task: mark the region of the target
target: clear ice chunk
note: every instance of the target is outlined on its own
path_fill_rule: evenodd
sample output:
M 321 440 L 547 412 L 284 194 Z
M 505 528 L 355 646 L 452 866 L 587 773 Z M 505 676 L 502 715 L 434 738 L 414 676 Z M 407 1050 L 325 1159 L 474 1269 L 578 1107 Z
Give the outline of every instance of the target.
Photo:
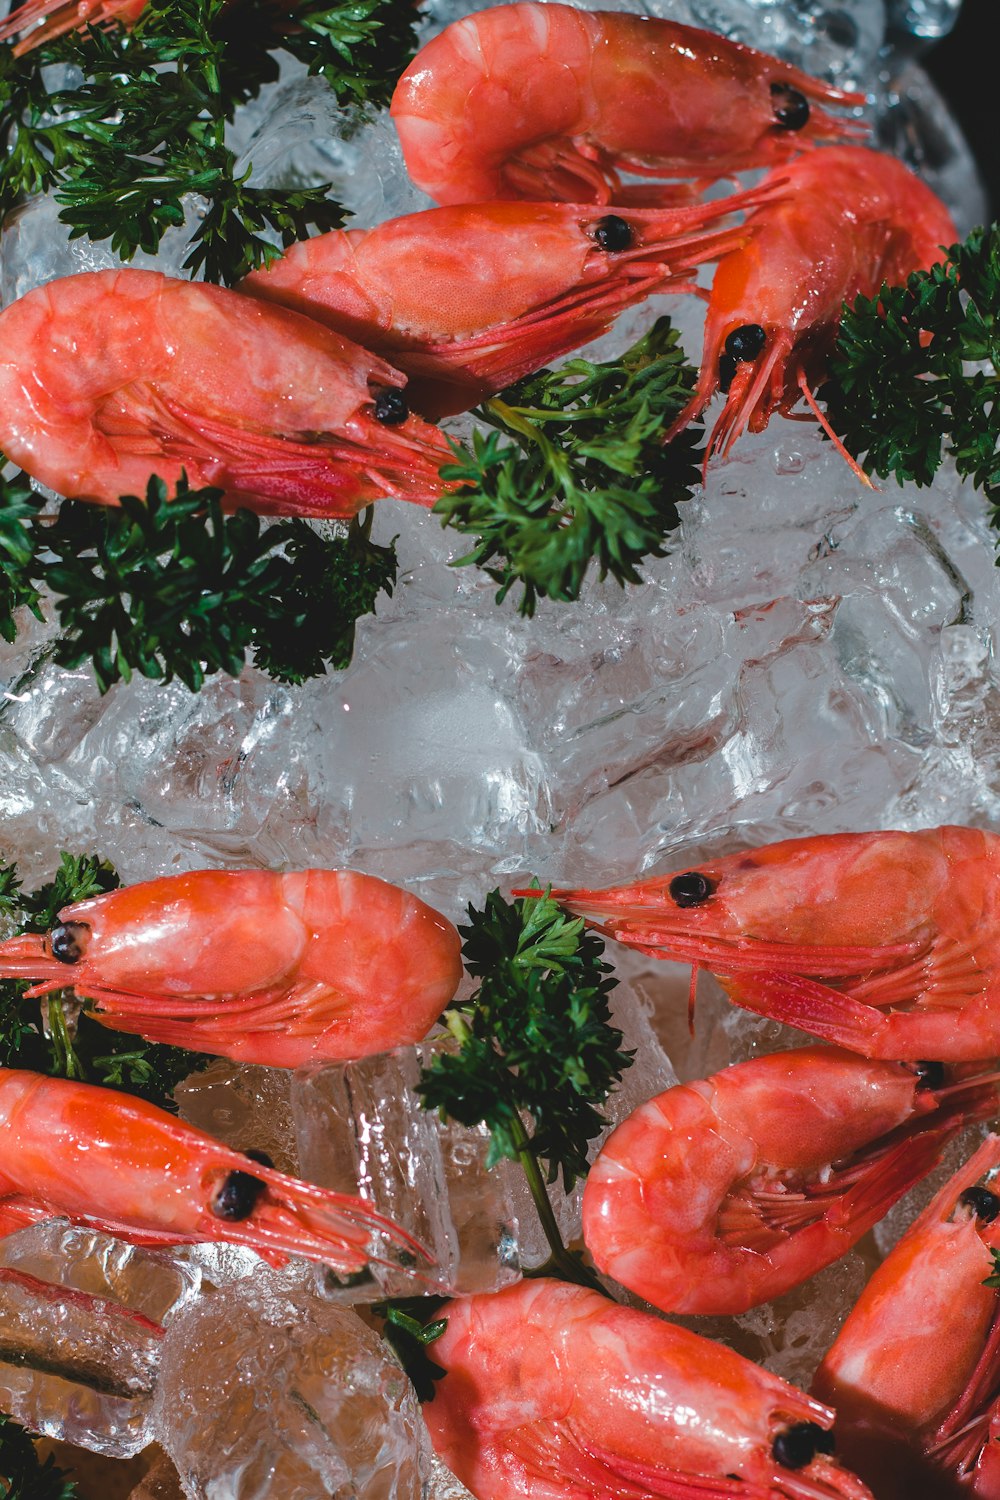
M 154 1435 L 176 1465 L 189 1500 L 312 1500 L 323 1495 L 354 1500 L 419 1500 L 428 1462 L 426 1434 L 412 1387 L 383 1340 L 352 1311 L 322 1296 L 312 1272 L 262 1272 L 257 1276 L 207 1296 L 172 1322 L 165 1335 Z

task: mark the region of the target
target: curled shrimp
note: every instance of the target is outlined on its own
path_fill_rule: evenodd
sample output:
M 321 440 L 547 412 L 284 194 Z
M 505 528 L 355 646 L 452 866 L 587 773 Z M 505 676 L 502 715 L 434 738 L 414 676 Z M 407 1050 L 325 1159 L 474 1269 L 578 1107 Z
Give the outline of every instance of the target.
M 969 1119 L 984 1118 L 997 1110 L 997 1090 L 993 1082 L 950 1083 L 936 1064 L 917 1071 L 828 1047 L 808 1047 L 761 1057 L 723 1069 L 709 1078 L 671 1088 L 635 1110 L 606 1140 L 588 1177 L 583 1200 L 583 1236 L 596 1266 L 665 1312 L 739 1314 L 794 1287 L 848 1251 L 888 1208 L 936 1164 L 944 1147 Z
M 785 190 L 751 214 L 744 243 L 724 257 L 716 268 L 708 308 L 699 381 L 691 400 L 667 434 L 673 435 L 701 412 L 718 390 L 726 394 L 726 404 L 712 431 L 705 459 L 727 455 L 743 431 L 761 432 L 775 411 L 788 415 L 802 398 L 864 483 L 869 482 L 829 426 L 815 399 L 846 303 L 877 294 L 883 283 L 902 283 L 910 273 L 934 265 L 958 236 L 948 211 L 932 191 L 895 158 L 863 147 L 841 146 L 804 156 L 774 174 Z
M 677 1500 L 870 1498 L 868 1489 L 831 1457 L 833 1411 L 723 1346 L 646 1313 L 618 1306 L 595 1291 L 552 1280 L 530 1279 L 503 1290 L 453 1301 L 442 1311 L 448 1326 L 427 1352 L 444 1373 L 423 1413 L 436 1451 L 480 1500 L 545 1500 L 567 1495 L 577 1500 L 644 1500 L 651 1496 Z
M 656 178 L 694 177 L 704 182 L 739 171 L 784 162 L 821 139 L 846 140 L 865 134 L 857 122 L 833 117 L 816 104 L 860 105 L 864 96 L 833 88 L 767 55 L 714 34 L 671 21 L 618 12 L 591 12 L 560 4 L 518 3 L 495 6 L 452 23 L 419 52 L 398 82 L 390 107 L 410 177 L 440 204 L 519 198 L 575 202 L 660 204 L 677 196 L 677 189 L 621 186 L 620 171 Z
M 443 435 L 409 414 L 401 389 L 406 378 L 382 360 L 306 318 L 214 286 L 191 283 L 140 270 L 107 270 L 57 279 L 30 292 L 0 313 L 0 448 L 31 475 L 66 496 L 114 504 L 123 493 L 144 495 L 151 473 L 173 484 L 185 471 L 192 484 L 219 486 L 229 507 L 243 505 L 268 513 L 347 518 L 385 494 L 430 506 L 442 491 L 438 470 L 452 455 Z
M 450 922 L 411 893 L 374 877 L 354 872 L 315 869 L 285 874 L 257 871 L 195 871 L 137 884 L 66 906 L 48 935 L 24 934 L 0 944 L 0 975 L 36 980 L 31 996 L 71 986 L 80 997 L 96 1002 L 95 1018 L 106 1025 L 160 1041 L 270 1066 L 295 1067 L 317 1058 L 359 1058 L 423 1039 L 456 991 L 462 972 L 458 932 Z
M 293 1256 L 319 1261 L 347 1274 L 361 1270 L 369 1260 L 393 1264 L 395 1258 L 429 1260 L 426 1251 L 406 1233 L 360 1200 L 302 1182 L 225 1146 L 147 1102 L 96 1086 L 0 1067 L 0 1120 L 4 1146 L 0 1174 L 0 1201 L 37 1218 L 59 1216 L 142 1245 L 218 1241 L 248 1246 L 276 1265 Z
M 914 832 L 890 831 L 816 836 L 778 842 L 608 890 L 554 890 L 551 895 L 609 936 L 651 956 L 692 962 L 692 991 L 698 968 L 710 969 L 737 1004 L 869 1057 L 899 1060 L 973 1061 L 1000 1056 L 1000 837 L 974 829 L 950 826 Z
M 996 1271 L 994 1257 L 1000 1250 L 1000 1195 L 978 1179 L 995 1174 L 1000 1163 L 1000 1137 L 993 1135 L 945 1185 L 874 1274 L 817 1372 L 813 1388 L 823 1400 L 836 1401 L 838 1437 L 851 1461 L 886 1500 L 967 1495 L 993 1500 L 1000 1496 L 1000 1297 L 985 1280 Z
M 369 230 L 334 231 L 296 244 L 268 268 L 253 272 L 238 289 L 306 314 L 391 360 L 407 377 L 410 404 L 432 418 L 463 410 L 605 331 L 620 312 L 655 292 L 688 290 L 695 267 L 741 246 L 745 233 L 737 228 L 705 232 L 730 212 L 755 206 L 761 197 L 753 191 L 707 205 L 606 214 L 597 208 L 556 204 L 490 203 L 439 208 L 395 219 Z
M 116 23 L 128 29 L 132 29 L 145 7 L 146 0 L 28 0 L 14 9 L 0 26 L 0 44 L 16 37 L 22 38 L 13 46 L 13 55 L 17 57 L 73 30 L 82 30 L 87 26 L 102 27 Z

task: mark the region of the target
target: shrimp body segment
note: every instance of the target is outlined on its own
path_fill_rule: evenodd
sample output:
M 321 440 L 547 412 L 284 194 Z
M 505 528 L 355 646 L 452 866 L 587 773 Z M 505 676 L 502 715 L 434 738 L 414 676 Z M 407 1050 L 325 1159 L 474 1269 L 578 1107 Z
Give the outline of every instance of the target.
M 910 273 L 934 265 L 958 236 L 949 212 L 931 190 L 895 158 L 863 147 L 841 146 L 806 155 L 771 175 L 785 192 L 750 215 L 745 242 L 720 260 L 709 300 L 699 381 L 691 401 L 670 431 L 674 433 L 702 411 L 716 391 L 726 392 L 726 404 L 712 431 L 707 456 L 725 456 L 743 431 L 760 432 L 776 411 L 787 415 L 804 398 L 821 421 L 814 394 L 822 379 L 846 303 L 877 294 L 883 283 L 902 283 Z
M 96 1002 L 95 1018 L 109 1026 L 160 1041 L 270 1066 L 295 1067 L 314 1059 L 364 1057 L 423 1039 L 455 992 L 462 974 L 459 934 L 451 923 L 409 892 L 369 875 L 317 869 L 285 874 L 257 871 L 196 871 L 142 883 L 78 902 L 61 910 L 58 924 L 46 935 L 25 934 L 0 945 L 0 974 L 37 980 L 31 995 L 71 986 L 80 997 Z
M 673 1087 L 634 1111 L 607 1139 L 588 1177 L 583 1200 L 583 1237 L 597 1266 L 665 1312 L 737 1314 L 785 1292 L 844 1254 L 938 1160 L 945 1145 L 969 1119 L 996 1113 L 997 1087 L 974 1082 L 939 1093 L 906 1067 L 826 1047 L 808 1047 L 762 1057 L 727 1068 L 707 1079 Z
M 622 310 L 654 292 L 687 289 L 695 267 L 741 246 L 746 236 L 739 228 L 715 228 L 730 212 L 759 204 L 761 195 L 752 191 L 715 203 L 676 209 L 624 211 L 620 216 L 581 206 L 503 202 L 439 208 L 395 219 L 369 230 L 334 231 L 296 244 L 269 267 L 255 272 L 241 283 L 240 291 L 302 312 L 382 355 L 408 375 L 407 398 L 423 415 L 435 417 L 463 410 L 602 333 Z
M 149 1103 L 107 1089 L 19 1070 L 0 1069 L 0 1123 L 4 1144 L 0 1176 L 0 1200 L 39 1218 L 60 1216 L 143 1245 L 215 1241 L 246 1245 L 278 1265 L 292 1255 L 318 1261 L 348 1273 L 362 1269 L 369 1259 L 383 1260 L 399 1253 L 428 1260 L 425 1250 L 394 1224 L 373 1212 L 363 1201 L 305 1183 L 228 1148 Z
M 653 956 L 678 960 L 713 972 L 737 1004 L 864 1055 L 891 1060 L 974 1061 L 1000 1056 L 1000 837 L 974 829 L 948 825 L 937 829 L 826 835 L 783 841 L 608 890 L 554 890 L 553 896 L 605 934 Z
M 714 34 L 668 20 L 528 1 L 492 7 L 452 23 L 420 51 L 398 82 L 390 108 L 412 180 L 439 204 L 522 198 L 549 201 L 660 204 L 678 196 L 676 188 L 621 186 L 621 171 L 655 178 L 696 178 L 704 182 L 745 169 L 783 163 L 819 139 L 850 140 L 864 133 L 855 121 L 833 117 L 817 105 L 860 105 L 864 96 L 835 89 L 767 55 Z
M 452 456 L 444 437 L 408 412 L 400 391 L 406 378 L 382 360 L 304 317 L 214 286 L 171 279 L 158 273 L 127 269 L 83 273 L 55 280 L 30 292 L 0 313 L 0 447 L 15 463 L 65 496 L 114 504 L 122 494 L 144 495 L 151 473 L 173 485 L 185 471 L 192 484 L 220 486 L 228 507 L 318 517 L 350 517 L 374 499 L 389 495 L 430 506 L 442 491 L 438 468 Z
M 908 1500 L 908 1496 L 968 1495 L 993 1500 L 1000 1496 L 1000 1295 L 984 1282 L 995 1270 L 993 1254 L 1000 1250 L 1000 1199 L 989 1181 L 1000 1165 L 1000 1136 L 990 1137 L 938 1194 L 874 1274 L 817 1372 L 813 1388 L 822 1398 L 836 1403 L 838 1435 L 850 1460 L 886 1500 Z
M 447 1371 L 423 1411 L 435 1449 L 479 1500 L 551 1500 L 558 1495 L 580 1500 L 640 1500 L 653 1496 L 679 1500 L 770 1500 L 836 1497 L 865 1500 L 869 1490 L 830 1456 L 833 1412 L 725 1347 L 645 1313 L 619 1306 L 592 1290 L 545 1279 L 529 1279 L 496 1293 L 475 1295 L 451 1302 L 443 1311 L 448 1327 L 429 1349 L 432 1360 Z M 794 1468 L 783 1463 L 790 1431 L 805 1445 Z

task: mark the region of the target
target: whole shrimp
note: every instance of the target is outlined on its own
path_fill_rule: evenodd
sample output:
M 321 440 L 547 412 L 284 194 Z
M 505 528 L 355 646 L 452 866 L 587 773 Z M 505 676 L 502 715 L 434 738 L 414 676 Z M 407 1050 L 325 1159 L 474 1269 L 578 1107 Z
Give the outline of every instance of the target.
M 370 230 L 334 231 L 296 244 L 268 268 L 256 271 L 241 283 L 239 290 L 308 315 L 391 360 L 408 378 L 407 395 L 412 407 L 433 418 L 465 409 L 605 331 L 620 312 L 654 292 L 688 290 L 695 267 L 743 245 L 745 232 L 737 228 L 707 231 L 731 211 L 756 207 L 762 198 L 753 191 L 701 206 L 604 214 L 600 209 L 556 204 L 490 203 L 439 208 L 394 219 Z
M 529 1 L 495 6 L 452 23 L 419 52 L 398 82 L 390 107 L 411 178 L 439 204 L 470 203 L 503 198 L 656 205 L 677 197 L 677 188 L 622 187 L 621 171 L 654 178 L 697 178 L 703 183 L 745 169 L 783 163 L 820 139 L 851 140 L 865 134 L 857 122 L 833 117 L 815 104 L 861 105 L 864 96 L 839 90 L 756 50 L 677 22 L 618 12 L 597 12 Z
M 726 403 L 712 430 L 706 457 L 726 456 L 743 431 L 762 432 L 775 410 L 789 415 L 802 398 L 861 480 L 869 482 L 828 424 L 814 397 L 840 324 L 844 306 L 936 263 L 958 236 L 953 221 L 941 201 L 896 158 L 865 148 L 841 146 L 806 155 L 771 175 L 784 190 L 751 214 L 744 243 L 722 258 L 715 272 L 708 308 L 699 380 L 691 401 L 667 433 L 668 439 L 699 414 L 718 390 L 726 394 Z
M 423 1039 L 455 992 L 462 974 L 458 933 L 451 923 L 415 896 L 378 878 L 354 872 L 315 869 L 285 874 L 262 871 L 194 871 L 137 884 L 66 906 L 48 935 L 24 934 L 0 944 L 0 975 L 37 980 L 29 996 L 67 987 L 97 1005 L 95 1018 L 111 1028 L 138 1033 L 150 1039 L 271 1066 L 294 1067 L 317 1058 L 359 1058 Z
M 726 1348 L 648 1314 L 616 1305 L 595 1291 L 552 1280 L 529 1279 L 500 1291 L 454 1300 L 442 1310 L 448 1326 L 427 1352 L 444 1373 L 423 1411 L 434 1447 L 461 1481 L 481 1500 L 549 1500 L 558 1495 L 580 1500 L 727 1500 L 824 1500 L 870 1500 L 868 1488 L 831 1458 L 833 1411 Z
M 319 1261 L 343 1272 L 356 1273 L 371 1259 L 392 1263 L 392 1257 L 430 1259 L 419 1244 L 361 1200 L 302 1182 L 223 1145 L 151 1104 L 107 1089 L 19 1070 L 0 1068 L 0 1126 L 4 1140 L 0 1169 L 0 1203 L 21 1211 L 24 1220 L 60 1216 L 142 1245 L 219 1241 L 248 1246 L 278 1266 L 291 1256 Z
M 667 1313 L 739 1314 L 788 1290 L 844 1254 L 906 1191 L 937 1163 L 945 1146 L 969 1119 L 985 1118 L 998 1109 L 995 1081 L 951 1083 L 937 1064 L 914 1070 L 828 1047 L 809 1047 L 760 1057 L 724 1069 L 709 1078 L 671 1088 L 635 1110 L 606 1140 L 588 1177 L 583 1198 L 583 1238 L 598 1268 Z
M 692 962 L 692 996 L 699 967 L 716 974 L 733 1002 L 869 1057 L 900 1060 L 974 1061 L 1000 1056 L 1000 837 L 974 829 L 948 825 L 937 829 L 825 835 L 782 841 L 609 890 L 554 890 L 552 895 L 604 933 L 650 955 Z
M 1000 1252 L 1000 1195 L 978 1179 L 993 1176 L 1000 1165 L 1000 1136 L 990 1136 L 959 1172 L 945 1185 L 874 1274 L 817 1372 L 814 1389 L 822 1399 L 836 1402 L 838 1438 L 850 1460 L 886 1500 L 930 1499 L 967 1495 L 993 1500 L 1000 1496 L 1000 1302 L 996 1287 L 985 1283 L 996 1272 L 995 1255 Z
M 13 48 L 13 55 L 17 57 L 72 30 L 81 30 L 88 26 L 101 27 L 116 23 L 128 29 L 132 29 L 145 7 L 146 0 L 25 0 L 24 4 L 15 8 L 0 25 L 0 43 L 8 42 L 17 35 L 21 38 Z
M 191 484 L 219 486 L 229 507 L 243 505 L 269 513 L 348 518 L 374 499 L 388 494 L 430 506 L 442 491 L 438 468 L 452 456 L 444 436 L 409 414 L 401 389 L 406 378 L 389 365 L 308 318 L 214 286 L 171 279 L 158 273 L 127 269 L 84 273 L 56 280 L 30 292 L 0 313 L 0 448 L 30 474 L 65 496 L 114 504 L 122 493 L 143 494 L 153 472 L 170 484 L 186 472 Z

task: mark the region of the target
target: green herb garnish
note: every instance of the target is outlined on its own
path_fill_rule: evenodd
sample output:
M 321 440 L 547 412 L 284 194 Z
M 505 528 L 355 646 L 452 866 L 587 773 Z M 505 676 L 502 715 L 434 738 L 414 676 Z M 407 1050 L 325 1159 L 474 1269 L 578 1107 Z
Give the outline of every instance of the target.
M 78 1500 L 79 1491 L 66 1472 L 56 1466 L 54 1458 L 51 1454 L 42 1462 L 28 1433 L 8 1416 L 0 1413 L 0 1500 Z
M 444 1376 L 446 1370 L 434 1361 L 428 1347 L 446 1331 L 447 1318 L 435 1318 L 434 1314 L 447 1306 L 447 1299 L 434 1296 L 417 1298 L 401 1298 L 373 1304 L 372 1311 L 385 1320 L 382 1335 L 391 1346 L 414 1387 L 418 1399 L 422 1402 L 433 1400 L 434 1382 Z
M 143 1098 L 174 1112 L 173 1090 L 185 1078 L 214 1060 L 207 1055 L 147 1041 L 132 1035 L 108 1030 L 82 1010 L 77 1019 L 74 1035 L 67 1020 L 62 990 L 46 994 L 48 1026 L 43 1028 L 39 1000 L 29 1001 L 23 996 L 30 982 L 21 980 L 0 980 L 0 1066 L 21 1067 L 49 1075 L 93 1082 Z M 17 932 L 45 932 L 52 927 L 61 908 L 117 888 L 120 881 L 111 863 L 96 856 L 73 856 L 64 852 L 54 879 L 33 892 L 23 892 L 14 866 L 0 866 L 0 912 Z
M 911 275 L 903 286 L 883 287 L 875 298 L 861 298 L 845 313 L 835 351 L 829 360 L 829 383 L 822 389 L 832 427 L 868 472 L 923 486 L 930 484 L 946 455 L 953 456 L 958 473 L 983 490 L 996 508 L 1000 502 L 1000 378 L 1000 225 L 975 230 L 964 243 L 952 246 L 942 264 Z
M 508 903 L 494 890 L 481 912 L 469 907 L 470 926 L 462 928 L 464 965 L 482 984 L 469 1000 L 446 1011 L 443 1020 L 458 1045 L 457 1054 L 440 1054 L 422 1073 L 419 1089 L 424 1103 L 469 1126 L 485 1124 L 492 1133 L 487 1166 L 505 1157 L 518 1161 L 525 1171 L 559 1272 L 573 1280 L 588 1279 L 577 1261 L 562 1245 L 543 1183 L 543 1171 L 551 1183 L 561 1176 L 567 1192 L 588 1169 L 587 1148 L 607 1124 L 598 1109 L 631 1062 L 631 1054 L 621 1051 L 622 1033 L 610 1024 L 608 994 L 617 982 L 602 959 L 603 942 L 545 894 Z
M 180 678 L 193 692 L 216 670 L 238 675 L 251 652 L 257 665 L 280 681 L 298 682 L 350 664 L 356 618 L 372 611 L 379 591 L 391 592 L 396 576 L 395 547 L 375 545 L 370 536 L 372 513 L 353 522 L 345 535 L 323 536 L 298 518 L 265 525 L 253 511 L 223 514 L 220 489 L 191 490 L 182 478 L 172 499 L 160 478 L 150 479 L 145 500 L 123 496 L 119 509 L 65 500 L 53 521 L 39 517 L 41 502 L 23 477 L 0 483 L 0 632 L 10 641 L 17 630 L 12 611 L 23 604 L 43 617 L 42 588 L 49 591 L 62 633 L 52 650 L 53 660 L 69 668 L 91 661 L 101 692 L 135 672 L 153 679 Z
M 456 447 L 456 462 L 443 468 L 444 478 L 463 480 L 463 488 L 445 496 L 435 507 L 444 524 L 481 539 L 456 565 L 479 564 L 500 586 L 498 602 L 519 582 L 524 588 L 519 611 L 531 616 L 539 597 L 575 601 L 592 561 L 602 579 L 610 576 L 622 584 L 642 581 L 636 567 L 644 558 L 668 555 L 667 537 L 679 522 L 678 507 L 700 482 L 700 424 L 691 426 L 664 447 L 662 433 L 687 403 L 696 379 L 668 319 L 662 318 L 618 360 L 597 364 L 577 357 L 557 371 L 543 371 L 515 385 L 477 413 L 499 431 L 474 438 L 472 453 Z

